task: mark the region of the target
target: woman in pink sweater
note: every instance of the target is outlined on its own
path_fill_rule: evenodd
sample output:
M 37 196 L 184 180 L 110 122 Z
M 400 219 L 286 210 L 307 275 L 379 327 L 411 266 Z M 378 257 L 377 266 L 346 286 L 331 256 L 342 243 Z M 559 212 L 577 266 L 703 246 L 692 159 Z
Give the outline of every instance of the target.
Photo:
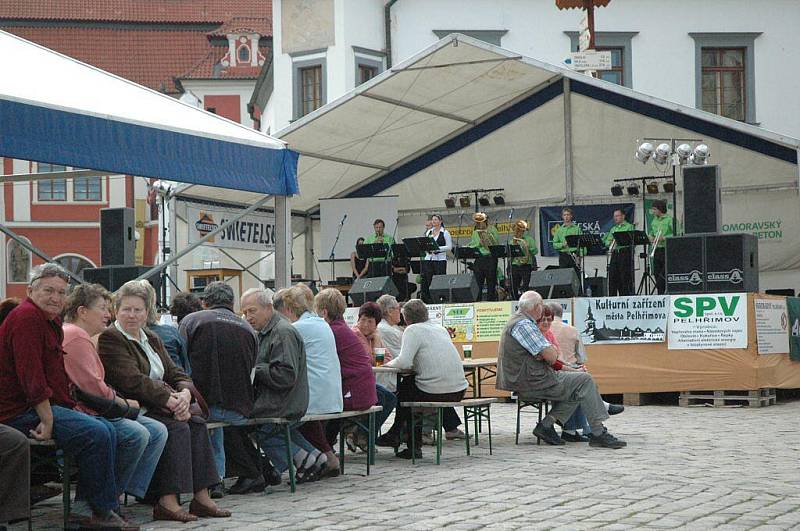
M 110 295 L 102 286 L 95 284 L 82 284 L 73 289 L 66 302 L 63 347 L 65 369 L 74 386 L 84 393 L 116 402 L 126 410 L 135 412 L 140 407 L 136 401 L 123 398 L 104 382 L 105 372 L 92 337 L 97 335 L 105 329 L 110 319 Z M 117 438 L 116 467 L 116 480 L 119 493 L 126 492 L 143 499 L 167 439 L 167 429 L 163 424 L 140 413 L 133 420 L 128 418 L 103 418 L 115 431 Z M 75 409 L 90 415 L 98 416 L 98 412 L 79 402 Z

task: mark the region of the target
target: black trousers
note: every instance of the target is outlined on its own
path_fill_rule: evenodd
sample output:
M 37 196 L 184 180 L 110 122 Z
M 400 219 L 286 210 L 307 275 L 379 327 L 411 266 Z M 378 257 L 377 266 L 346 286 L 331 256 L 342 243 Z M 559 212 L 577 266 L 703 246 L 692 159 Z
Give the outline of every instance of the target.
M 666 290 L 665 261 L 665 248 L 656 248 L 653 258 L 653 272 L 655 279 L 656 288 L 658 294 L 664 294 Z
M 479 288 L 478 301 L 483 300 L 483 287 L 486 286 L 487 296 L 488 301 L 497 301 L 497 259 L 491 256 L 481 256 L 474 261 L 473 270 L 476 281 Z
M 148 489 L 148 497 L 158 497 L 169 494 L 193 493 L 221 482 L 217 473 L 207 427 L 204 421 L 198 422 L 194 419 L 184 422 L 153 413 L 147 415 L 163 423 L 168 428 L 168 439 Z
M 422 283 L 420 295 L 422 300 L 427 303 L 433 303 L 429 290 L 432 280 L 435 275 L 441 275 L 446 274 L 447 262 L 440 260 L 423 260 L 421 263 L 421 271 Z
M 522 293 L 528 290 L 531 275 L 533 268 L 531 264 L 525 264 L 521 265 L 511 265 L 512 289 L 513 299 L 519 299 Z
M 609 264 L 608 277 L 609 289 L 608 296 L 625 296 L 634 294 L 634 275 L 632 259 L 632 252 L 630 248 L 624 248 L 612 253 Z
M 260 450 L 250 437 L 250 433 L 254 431 L 257 427 L 247 426 L 232 426 L 224 428 L 224 444 L 226 459 L 226 477 L 242 477 L 252 479 L 259 477 L 263 473 L 264 465 Z
M 448 402 L 462 400 L 466 390 L 452 393 L 433 394 L 425 392 L 416 387 L 414 377 L 405 377 L 400 382 L 398 388 L 398 403 L 409 401 Z M 407 435 L 407 444 L 410 448 L 411 442 L 410 422 L 411 418 L 411 409 L 398 406 L 396 410 L 395 423 L 391 430 L 399 429 Z M 443 412 L 443 430 L 450 431 L 455 429 L 462 423 L 454 408 L 445 408 Z M 421 446 L 422 426 L 420 422 L 415 427 L 416 432 L 414 435 L 417 446 Z

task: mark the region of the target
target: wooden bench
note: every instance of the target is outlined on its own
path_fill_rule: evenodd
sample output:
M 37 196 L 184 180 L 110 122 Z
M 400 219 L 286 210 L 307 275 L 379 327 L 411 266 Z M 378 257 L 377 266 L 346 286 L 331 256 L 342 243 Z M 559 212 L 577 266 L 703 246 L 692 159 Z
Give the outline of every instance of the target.
M 549 410 L 550 405 L 548 400 L 544 399 L 535 399 L 523 400 L 517 394 L 516 399 L 517 404 L 516 425 L 515 444 L 519 445 L 520 424 L 522 419 L 520 419 L 523 408 L 532 407 L 538 410 L 538 420 L 540 423 L 544 415 L 546 415 Z M 537 445 L 541 445 L 541 439 L 537 437 Z
M 289 470 L 290 488 L 293 494 L 296 490 L 295 472 L 293 458 L 291 451 L 291 428 L 307 422 L 337 420 L 342 420 L 339 431 L 339 456 L 341 473 L 344 474 L 345 468 L 345 458 L 343 429 L 348 425 L 355 425 L 367 431 L 368 435 L 368 453 L 366 462 L 367 476 L 370 472 L 370 466 L 375 464 L 375 414 L 383 410 L 382 406 L 375 405 L 366 410 L 354 411 L 344 411 L 338 413 L 307 415 L 295 420 L 283 418 L 252 418 L 241 424 L 232 424 L 224 422 L 208 422 L 206 427 L 210 430 L 218 428 L 248 426 L 256 426 L 266 424 L 275 424 L 284 427 L 284 436 L 287 449 L 287 459 Z M 359 418 L 367 415 L 367 421 L 366 426 Z
M 414 411 L 421 409 L 436 409 L 436 464 L 439 466 L 442 446 L 442 413 L 444 408 L 451 407 L 462 407 L 464 412 L 466 454 L 470 456 L 470 443 L 469 420 L 474 422 L 475 445 L 479 444 L 479 420 L 486 419 L 488 427 L 489 452 L 492 456 L 492 443 L 490 407 L 492 403 L 496 402 L 497 398 L 473 398 L 455 402 L 402 402 L 399 406 L 411 408 L 411 413 L 412 463 L 416 463 L 413 450 L 416 446 L 415 436 L 415 424 Z

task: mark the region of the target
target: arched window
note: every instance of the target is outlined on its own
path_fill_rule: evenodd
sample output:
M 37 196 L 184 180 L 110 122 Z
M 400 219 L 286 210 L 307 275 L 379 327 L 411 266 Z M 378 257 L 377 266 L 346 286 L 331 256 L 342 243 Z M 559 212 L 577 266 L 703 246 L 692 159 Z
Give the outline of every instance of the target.
M 31 267 L 31 253 L 22 245 L 14 240 L 9 240 L 7 244 L 7 283 L 27 283 L 29 274 Z M 29 243 L 31 242 L 26 238 L 23 238 Z
M 54 261 L 69 271 L 78 276 L 81 276 L 82 271 L 87 268 L 94 268 L 95 266 L 92 262 L 83 256 L 72 254 L 65 254 L 54 258 Z
M 250 63 L 251 59 L 249 46 L 245 45 L 241 45 L 237 51 L 237 63 Z

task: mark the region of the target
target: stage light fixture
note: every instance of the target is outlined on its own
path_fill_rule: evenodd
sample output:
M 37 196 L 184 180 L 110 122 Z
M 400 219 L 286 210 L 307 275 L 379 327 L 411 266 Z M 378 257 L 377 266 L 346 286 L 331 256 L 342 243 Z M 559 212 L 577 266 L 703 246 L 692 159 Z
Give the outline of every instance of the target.
M 627 193 L 632 196 L 638 196 L 639 194 L 639 187 L 637 183 L 632 183 L 627 186 Z
M 489 206 L 491 203 L 490 199 L 488 194 L 484 193 L 479 197 L 478 201 L 481 206 Z
M 495 205 L 505 205 L 505 201 L 504 194 L 502 193 L 496 193 L 493 198 Z
M 655 153 L 653 157 L 656 164 L 663 164 L 667 163 L 671 154 L 671 149 L 670 145 L 666 143 L 662 143 L 657 146 Z
M 678 157 L 679 164 L 683 165 L 687 163 L 692 153 L 692 149 L 690 145 L 686 143 L 678 145 L 676 149 L 676 153 Z
M 635 159 L 644 164 L 648 161 L 653 154 L 654 149 L 652 143 L 646 142 L 640 145 L 635 154 Z
M 674 191 L 675 187 L 674 188 L 674 183 L 670 181 L 663 183 L 663 191 L 667 193 L 671 193 Z
M 471 205 L 471 200 L 470 196 L 466 195 L 464 195 L 459 197 L 459 203 L 460 207 L 465 208 L 469 208 Z
M 709 156 L 709 147 L 705 144 L 698 144 L 694 149 L 691 158 L 691 162 L 696 165 L 702 165 L 706 164 Z
M 618 197 L 623 195 L 623 188 L 620 184 L 616 184 L 611 187 L 611 192 L 612 196 Z
M 646 184 L 646 189 L 647 193 L 652 194 L 657 194 L 659 190 L 658 183 L 656 182 L 651 182 Z
M 444 201 L 446 208 L 455 208 L 456 206 L 455 196 L 448 196 Z

